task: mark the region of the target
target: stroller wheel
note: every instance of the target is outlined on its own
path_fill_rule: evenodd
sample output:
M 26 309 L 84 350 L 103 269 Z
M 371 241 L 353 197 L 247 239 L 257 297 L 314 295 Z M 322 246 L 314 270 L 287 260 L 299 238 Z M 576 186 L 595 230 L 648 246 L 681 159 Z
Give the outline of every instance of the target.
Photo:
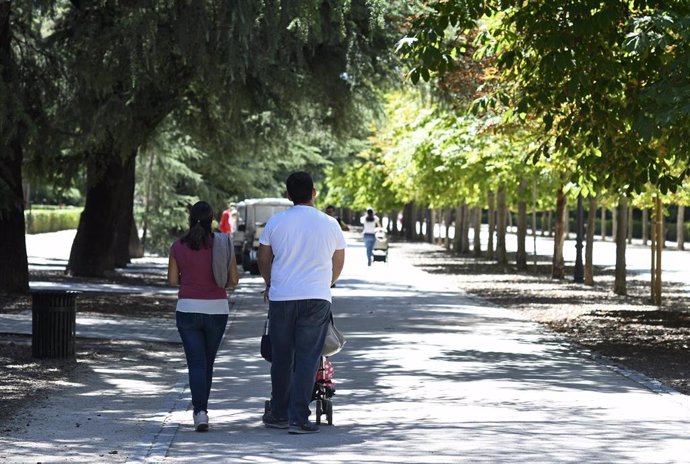
M 321 422 L 321 416 L 324 412 L 322 406 L 322 400 L 316 400 L 316 416 L 315 421 L 318 426 Z
M 330 400 L 325 400 L 325 407 L 328 425 L 332 425 L 333 423 L 333 414 L 332 401 Z

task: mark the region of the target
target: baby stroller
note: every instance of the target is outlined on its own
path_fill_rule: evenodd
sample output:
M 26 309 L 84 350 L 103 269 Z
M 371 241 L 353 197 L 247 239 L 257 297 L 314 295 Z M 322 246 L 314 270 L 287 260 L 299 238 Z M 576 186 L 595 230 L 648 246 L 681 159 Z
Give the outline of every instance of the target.
M 327 424 L 332 426 L 333 413 L 331 397 L 335 394 L 334 384 L 332 380 L 334 372 L 334 368 L 326 356 L 321 356 L 321 360 L 317 371 L 316 380 L 312 396 L 312 400 L 316 401 L 316 424 L 320 424 L 322 415 L 326 415 Z
M 325 415 L 328 426 L 333 424 L 333 411 L 331 398 L 335 393 L 335 389 L 333 380 L 334 368 L 326 356 L 321 356 L 319 367 L 317 371 L 312 397 L 312 401 L 316 401 L 315 421 L 317 425 L 321 424 L 321 417 Z M 271 400 L 266 400 L 264 413 L 268 416 L 271 412 Z
M 388 254 L 388 248 L 389 248 L 387 236 L 385 229 L 381 228 L 378 228 L 375 233 L 375 241 L 373 249 L 373 261 L 380 261 L 387 262 Z

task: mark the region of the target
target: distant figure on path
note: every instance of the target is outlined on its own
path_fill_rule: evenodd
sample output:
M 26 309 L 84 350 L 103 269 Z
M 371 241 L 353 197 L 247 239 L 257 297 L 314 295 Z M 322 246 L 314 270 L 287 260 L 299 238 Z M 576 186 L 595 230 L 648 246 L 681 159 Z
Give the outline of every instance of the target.
M 221 215 L 218 227 L 218 230 L 224 233 L 229 234 L 237 230 L 237 218 L 238 214 L 236 209 L 232 205 L 222 212 Z
M 239 278 L 235 257 L 231 256 L 228 271 L 228 281 L 225 288 L 219 287 L 214 278 L 212 267 L 213 233 L 211 229 L 214 215 L 211 206 L 203 201 L 199 201 L 190 208 L 188 233 L 171 245 L 168 269 L 168 281 L 171 285 L 179 287 L 176 315 L 177 327 L 181 337 L 187 361 L 190 388 L 192 397 L 194 426 L 197 431 L 208 431 L 208 403 L 212 382 L 214 361 L 227 324 L 229 308 L 226 288 L 236 287 Z
M 363 240 L 365 245 L 368 265 L 370 267 L 373 259 L 373 250 L 376 239 L 375 237 L 376 229 L 381 227 L 380 220 L 374 213 L 373 208 L 368 208 L 366 214 L 359 219 L 363 226 Z
M 271 380 L 272 384 L 271 411 L 264 414 L 263 421 L 266 427 L 284 429 L 294 434 L 316 433 L 320 428 L 308 420 L 315 378 L 331 315 L 331 286 L 338 279 L 344 264 L 345 239 L 337 221 L 314 207 L 315 192 L 311 176 L 305 172 L 295 172 L 286 181 L 288 196 L 295 205 L 271 217 L 259 239 L 258 266 L 267 286 L 263 298 L 269 302 L 269 334 L 272 346 Z
M 341 228 L 342 231 L 349 231 L 349 226 L 336 214 L 336 210 L 335 206 L 331 205 L 328 205 L 325 210 L 326 214 L 330 216 L 335 218 Z

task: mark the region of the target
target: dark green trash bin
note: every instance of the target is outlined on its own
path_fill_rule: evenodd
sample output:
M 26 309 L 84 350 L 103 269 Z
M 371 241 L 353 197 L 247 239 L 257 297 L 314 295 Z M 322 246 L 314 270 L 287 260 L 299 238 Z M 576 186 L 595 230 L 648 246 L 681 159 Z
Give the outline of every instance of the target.
M 32 355 L 36 358 L 54 358 L 61 359 L 74 357 L 75 353 L 76 323 L 76 296 L 81 292 L 58 290 L 40 290 L 31 292 L 32 298 Z

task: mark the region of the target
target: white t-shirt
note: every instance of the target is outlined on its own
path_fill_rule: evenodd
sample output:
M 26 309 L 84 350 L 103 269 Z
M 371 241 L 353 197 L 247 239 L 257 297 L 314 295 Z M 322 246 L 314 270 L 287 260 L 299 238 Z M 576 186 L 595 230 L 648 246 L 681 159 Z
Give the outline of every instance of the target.
M 363 227 L 363 233 L 366 234 L 373 234 L 376 232 L 377 224 L 378 224 L 380 220 L 379 220 L 378 216 L 374 215 L 374 221 L 366 221 L 366 215 L 360 218 L 360 222 L 362 223 Z
M 271 270 L 271 280 L 269 292 L 269 299 L 275 301 L 287 301 L 309 299 L 321 299 L 331 301 L 332 258 L 335 251 L 346 248 L 345 239 L 337 220 L 313 207 L 304 205 L 296 205 L 271 217 L 267 223 L 259 239 L 260 244 L 271 246 L 274 257 Z

